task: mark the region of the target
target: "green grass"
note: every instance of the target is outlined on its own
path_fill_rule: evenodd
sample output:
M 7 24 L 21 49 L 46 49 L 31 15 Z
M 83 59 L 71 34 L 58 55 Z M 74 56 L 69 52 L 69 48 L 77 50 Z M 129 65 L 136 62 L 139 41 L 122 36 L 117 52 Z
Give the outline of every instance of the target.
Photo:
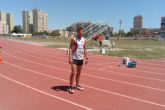
M 67 39 L 60 39 L 54 38 L 50 39 L 46 38 L 20 38 L 20 40 L 28 41 L 41 42 L 48 42 L 61 43 L 68 43 L 70 41 Z
M 69 46 L 66 44 L 52 44 L 54 45 L 49 45 L 46 47 L 55 48 L 67 48 Z
M 122 57 L 125 56 L 132 58 L 145 59 L 156 59 L 165 58 L 165 42 L 161 41 L 145 40 L 115 40 L 115 49 L 119 49 L 120 50 L 110 51 L 106 51 L 106 55 Z M 37 38 L 34 38 L 30 39 L 21 39 L 26 41 L 43 42 L 52 42 L 55 44 L 49 45 L 48 46 L 48 47 L 55 48 L 67 48 L 69 44 L 69 40 L 65 39 L 49 39 Z M 95 47 L 99 47 L 99 43 L 98 42 L 94 42 L 90 41 L 91 42 L 88 42 L 87 48 L 89 49 L 93 48 L 93 44 Z M 97 54 L 100 52 L 92 52 Z
M 107 55 L 116 56 L 122 57 L 125 56 L 133 58 L 146 59 L 156 59 L 165 58 L 165 42 L 154 41 L 148 40 L 118 40 L 120 41 L 115 41 L 115 48 L 119 48 L 124 50 L 118 51 L 113 51 L 107 52 Z
M 122 57 L 126 56 L 131 58 L 146 59 L 154 59 L 165 58 L 165 53 L 161 51 L 165 51 L 165 50 L 154 50 L 150 51 L 142 50 L 144 51 L 129 50 L 123 50 L 121 51 L 113 51 L 107 52 L 107 55 L 114 56 Z
M 164 47 L 165 46 L 165 42 L 156 41 L 146 40 L 118 40 L 120 41 L 115 41 L 116 43 L 116 47 L 129 48 L 127 49 L 134 48 L 132 49 L 141 48 L 146 48 L 150 47 L 154 48 L 157 47 L 155 48 L 159 47 L 157 48 L 162 47 Z

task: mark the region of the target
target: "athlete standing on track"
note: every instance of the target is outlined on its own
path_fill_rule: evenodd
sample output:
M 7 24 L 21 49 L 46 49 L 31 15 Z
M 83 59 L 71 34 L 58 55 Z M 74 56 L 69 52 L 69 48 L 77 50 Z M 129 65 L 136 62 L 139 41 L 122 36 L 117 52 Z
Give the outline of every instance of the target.
M 81 72 L 82 71 L 83 61 L 85 61 L 85 64 L 88 63 L 88 60 L 86 48 L 86 42 L 84 37 L 83 36 L 83 28 L 81 27 L 80 26 L 77 30 L 77 36 L 74 36 L 71 38 L 69 50 L 69 54 L 68 61 L 69 59 L 69 64 L 71 64 L 71 68 L 70 81 L 70 86 L 69 91 L 70 93 L 74 93 L 73 84 L 75 73 L 76 75 L 76 89 L 79 90 L 84 90 L 84 88 L 82 88 L 79 84 Z M 84 58 L 85 56 L 85 60 Z

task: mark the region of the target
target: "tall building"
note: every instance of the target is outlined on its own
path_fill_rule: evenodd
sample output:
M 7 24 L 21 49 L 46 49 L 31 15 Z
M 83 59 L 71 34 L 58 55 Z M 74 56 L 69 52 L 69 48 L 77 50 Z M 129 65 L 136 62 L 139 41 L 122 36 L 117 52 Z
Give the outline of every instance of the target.
M 0 20 L 2 23 L 2 30 L 3 34 L 7 34 L 13 30 L 14 26 L 14 16 L 9 13 L 1 12 L 0 13 Z
M 6 13 L 4 12 L 0 12 L 0 20 L 2 23 L 2 32 L 3 34 L 7 34 L 8 32 L 7 26 L 8 28 L 6 21 Z
M 4 34 L 3 33 L 2 21 L 0 21 L 0 34 Z
M 138 15 L 140 16 L 135 16 L 134 19 L 133 24 L 133 28 L 134 30 L 138 30 L 138 31 L 142 29 L 143 27 L 143 20 L 142 16 Z
M 6 16 L 7 23 L 9 31 L 10 32 L 12 32 L 14 28 L 15 23 L 14 20 L 14 16 L 9 13 L 7 13 Z
M 33 33 L 33 13 L 29 11 L 24 11 L 22 12 L 23 22 L 23 32 L 26 33 Z
M 34 32 L 41 32 L 48 31 L 48 14 L 40 10 L 36 9 L 35 9 L 31 12 L 33 12 L 33 20 Z
M 161 17 L 161 23 L 160 34 L 161 38 L 165 39 L 165 16 L 163 17 Z
M 35 9 L 31 11 L 24 11 L 22 12 L 23 22 L 23 32 L 26 33 L 32 33 L 41 32 L 48 31 L 48 14 L 40 10 L 36 9 Z

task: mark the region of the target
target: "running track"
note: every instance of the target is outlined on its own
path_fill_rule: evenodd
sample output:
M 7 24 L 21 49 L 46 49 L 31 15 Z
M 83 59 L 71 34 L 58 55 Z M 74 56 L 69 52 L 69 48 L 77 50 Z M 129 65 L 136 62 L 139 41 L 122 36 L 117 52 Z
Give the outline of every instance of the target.
M 81 78 L 81 84 L 85 89 L 85 91 L 80 91 L 76 90 L 74 94 L 69 94 L 67 90 L 69 82 L 68 81 L 70 73 L 70 66 L 67 62 L 67 56 L 64 51 L 60 50 L 26 44 L 25 43 L 7 40 L 0 40 L 3 47 L 3 53 L 4 63 L 0 65 L 0 110 L 87 110 L 145 110 L 165 110 L 165 60 L 157 61 L 153 60 L 153 61 L 138 60 L 139 63 L 136 68 L 133 69 L 124 67 L 125 66 L 119 66 L 120 62 L 120 58 L 104 56 L 89 54 L 89 64 L 84 65 L 83 72 Z

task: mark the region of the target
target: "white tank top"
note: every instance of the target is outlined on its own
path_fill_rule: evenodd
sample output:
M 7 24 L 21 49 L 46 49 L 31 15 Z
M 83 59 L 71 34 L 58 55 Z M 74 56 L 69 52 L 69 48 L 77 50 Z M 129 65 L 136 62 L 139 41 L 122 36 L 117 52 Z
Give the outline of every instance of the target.
M 76 60 L 83 60 L 84 54 L 84 52 L 85 40 L 82 36 L 80 40 L 77 36 L 77 38 L 75 38 L 76 42 L 74 46 L 75 46 L 73 50 L 72 48 L 72 58 Z

